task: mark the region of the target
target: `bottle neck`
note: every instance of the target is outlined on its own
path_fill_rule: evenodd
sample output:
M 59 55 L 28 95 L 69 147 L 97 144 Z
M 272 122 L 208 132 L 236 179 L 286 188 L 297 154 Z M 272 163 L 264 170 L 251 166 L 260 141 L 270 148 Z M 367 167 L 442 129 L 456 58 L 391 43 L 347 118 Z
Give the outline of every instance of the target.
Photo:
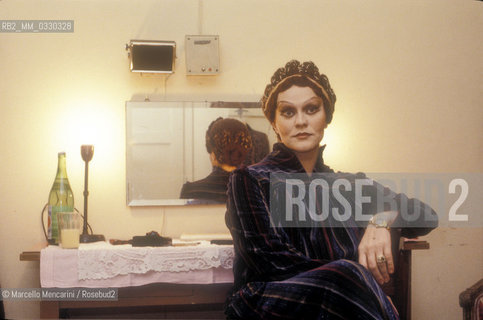
M 67 178 L 66 163 L 66 158 L 65 154 L 62 153 L 58 155 L 58 160 L 57 177 L 60 178 Z

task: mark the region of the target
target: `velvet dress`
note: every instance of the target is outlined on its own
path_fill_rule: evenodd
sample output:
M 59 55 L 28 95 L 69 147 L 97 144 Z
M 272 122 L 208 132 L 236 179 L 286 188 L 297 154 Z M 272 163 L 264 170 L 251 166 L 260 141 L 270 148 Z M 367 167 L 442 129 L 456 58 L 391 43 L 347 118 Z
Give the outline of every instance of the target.
M 370 272 L 358 262 L 358 246 L 365 230 L 364 226 L 348 223 L 341 227 L 304 226 L 299 228 L 282 226 L 273 224 L 270 202 L 270 175 L 274 173 L 305 173 L 304 169 L 293 152 L 282 144 L 277 142 L 274 146 L 274 151 L 258 164 L 238 169 L 232 173 L 228 186 L 227 210 L 225 219 L 234 241 L 235 254 L 234 267 L 234 288 L 227 298 L 225 313 L 229 319 L 398 319 L 398 313 Z M 409 237 L 426 234 L 437 225 L 437 220 L 419 228 L 421 221 L 417 220 L 404 224 L 401 235 Z M 337 176 L 322 160 L 322 147 L 313 172 L 322 173 L 330 173 Z M 398 205 L 405 199 L 417 208 L 426 205 L 420 202 L 414 202 L 401 194 L 394 196 Z M 363 210 L 372 214 L 376 213 L 374 205 L 369 204 Z M 405 223 L 398 216 L 400 226 Z M 431 214 L 436 216 L 435 212 L 431 210 Z M 347 178 L 348 174 L 340 174 Z

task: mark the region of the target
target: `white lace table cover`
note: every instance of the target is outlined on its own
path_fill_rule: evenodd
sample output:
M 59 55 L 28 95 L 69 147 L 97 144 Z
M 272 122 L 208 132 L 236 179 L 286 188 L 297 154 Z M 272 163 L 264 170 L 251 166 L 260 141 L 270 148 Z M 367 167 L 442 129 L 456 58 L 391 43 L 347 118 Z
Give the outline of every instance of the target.
M 154 247 L 133 247 L 130 245 L 111 245 L 100 241 L 99 243 L 83 244 L 79 247 L 78 254 L 78 274 L 79 280 L 96 279 L 107 279 L 115 277 L 119 275 L 134 274 L 142 274 L 150 271 L 165 272 L 182 272 L 196 270 L 203 270 L 220 267 L 230 270 L 233 266 L 234 251 L 232 246 L 228 246 L 212 245 L 207 242 L 203 242 L 198 246 Z

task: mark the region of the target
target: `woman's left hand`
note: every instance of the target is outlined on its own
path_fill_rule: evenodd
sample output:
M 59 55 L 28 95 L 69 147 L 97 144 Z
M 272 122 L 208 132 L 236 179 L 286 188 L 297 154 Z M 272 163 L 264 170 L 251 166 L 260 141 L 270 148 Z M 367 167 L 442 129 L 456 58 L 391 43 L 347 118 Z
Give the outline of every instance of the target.
M 394 273 L 394 263 L 391 248 L 391 236 L 389 230 L 385 228 L 377 228 L 372 225 L 368 225 L 363 236 L 358 248 L 359 258 L 359 263 L 370 270 L 377 282 L 382 285 L 390 280 L 390 274 Z

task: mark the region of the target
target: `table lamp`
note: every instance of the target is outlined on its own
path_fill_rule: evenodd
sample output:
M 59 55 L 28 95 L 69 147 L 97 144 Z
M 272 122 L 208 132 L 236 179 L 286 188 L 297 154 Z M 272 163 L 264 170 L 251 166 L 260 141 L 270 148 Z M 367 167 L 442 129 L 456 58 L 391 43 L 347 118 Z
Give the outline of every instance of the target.
M 84 199 L 84 212 L 83 231 L 80 237 L 80 243 L 87 243 L 99 241 L 105 241 L 105 237 L 102 235 L 88 234 L 88 193 L 89 195 L 88 188 L 88 162 L 92 159 L 94 151 L 94 145 L 81 145 L 81 154 L 82 158 L 85 162 L 85 174 L 84 193 L 83 191 Z

